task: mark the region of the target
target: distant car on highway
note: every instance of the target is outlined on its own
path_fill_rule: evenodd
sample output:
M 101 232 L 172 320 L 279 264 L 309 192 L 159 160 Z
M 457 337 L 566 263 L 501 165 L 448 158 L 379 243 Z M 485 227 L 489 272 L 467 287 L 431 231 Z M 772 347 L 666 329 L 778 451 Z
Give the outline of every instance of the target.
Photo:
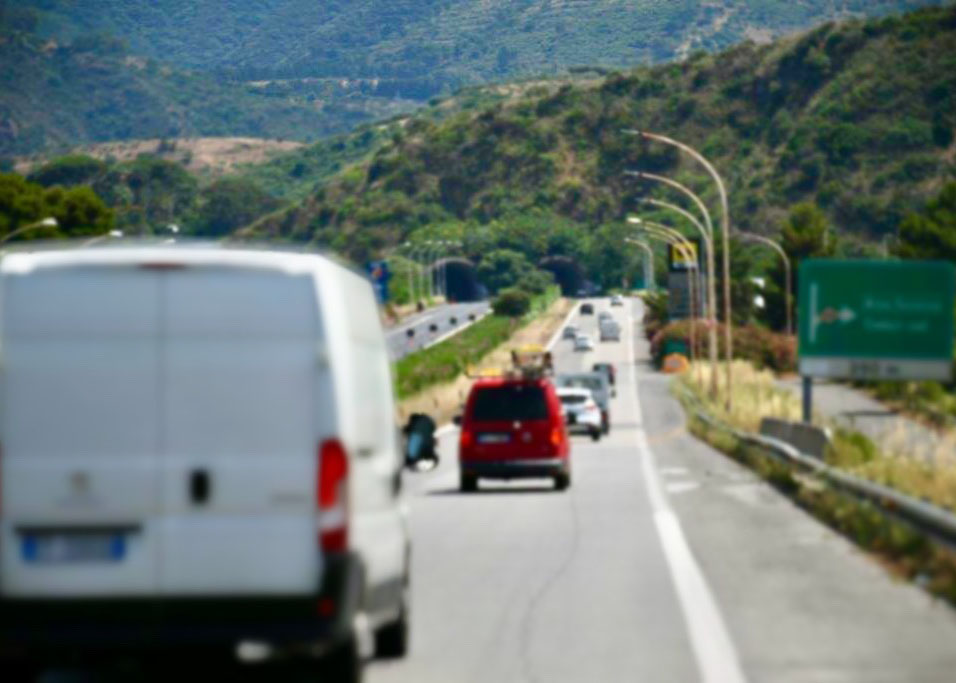
M 459 453 L 460 491 L 475 492 L 480 478 L 498 479 L 551 478 L 558 490 L 566 489 L 571 483 L 570 446 L 562 412 L 562 405 L 551 382 L 545 378 L 490 377 L 478 379 L 471 388 L 462 417 L 456 419 L 460 424 Z
M 600 362 L 592 364 L 592 372 L 602 372 L 607 376 L 609 385 L 614 388 L 616 381 L 616 374 L 614 365 L 606 362 Z
M 580 333 L 575 337 L 574 344 L 574 351 L 588 351 L 594 349 L 594 343 L 591 337 L 586 334 Z
M 557 388 L 557 393 L 563 408 L 566 427 L 569 433 L 584 433 L 590 435 L 593 441 L 598 441 L 603 431 L 600 407 L 596 403 L 590 390 L 582 388 L 570 387 Z
M 574 325 L 568 325 L 563 329 L 562 336 L 563 339 L 575 339 L 579 332 L 579 328 Z
M 624 306 L 624 301 L 623 297 L 619 294 L 614 294 L 611 298 L 610 302 L 611 306 Z
M 621 328 L 619 324 L 612 319 L 606 319 L 599 322 L 599 335 L 600 341 L 620 341 L 621 335 Z
M 580 315 L 594 315 L 594 307 L 592 303 L 582 303 L 580 307 Z
M 603 431 L 606 435 L 610 430 L 610 407 L 611 389 L 607 375 L 603 372 L 582 372 L 578 373 L 563 373 L 556 376 L 554 381 L 557 388 L 575 387 L 588 389 L 591 393 L 601 410 Z
M 9 672 L 64 655 L 81 666 L 95 643 L 123 653 L 174 646 L 195 655 L 234 652 L 239 642 L 258 641 L 284 657 L 322 651 L 339 678 L 357 681 L 362 663 L 360 643 L 374 637 L 379 655 L 402 656 L 407 648 L 410 538 L 397 479 L 403 465 L 434 464 L 434 422 L 422 415 L 407 424 L 404 454 L 394 427 L 395 409 L 387 348 L 372 287 L 364 277 L 323 256 L 251 250 L 154 246 L 56 250 L 6 255 L 0 267 L 3 302 L 0 327 L 4 359 L 1 476 L 3 484 L 0 581 L 0 667 L 6 681 L 34 679 Z

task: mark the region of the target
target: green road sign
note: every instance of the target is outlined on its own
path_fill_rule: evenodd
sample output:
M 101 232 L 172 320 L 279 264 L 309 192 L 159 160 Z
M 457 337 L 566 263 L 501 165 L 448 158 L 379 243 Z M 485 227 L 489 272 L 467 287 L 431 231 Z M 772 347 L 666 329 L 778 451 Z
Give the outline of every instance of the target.
M 801 264 L 799 274 L 799 341 L 800 373 L 807 376 L 867 379 L 949 379 L 952 371 L 954 343 L 954 297 L 956 293 L 956 269 L 952 263 L 931 261 L 864 261 L 810 260 Z

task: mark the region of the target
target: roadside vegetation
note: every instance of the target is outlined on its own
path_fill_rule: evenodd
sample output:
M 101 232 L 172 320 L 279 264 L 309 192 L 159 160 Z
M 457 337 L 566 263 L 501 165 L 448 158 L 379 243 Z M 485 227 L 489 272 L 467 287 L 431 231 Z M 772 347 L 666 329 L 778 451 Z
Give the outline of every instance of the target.
M 399 399 L 404 399 L 437 384 L 451 381 L 471 368 L 477 369 L 476 365 L 494 349 L 509 339 L 516 331 L 542 314 L 559 298 L 560 290 L 553 286 L 530 300 L 528 308 L 524 313 L 514 316 L 496 313 L 485 317 L 455 336 L 436 345 L 409 355 L 399 360 L 395 365 L 396 387 Z
M 826 463 L 872 481 L 889 486 L 918 499 L 925 500 L 956 513 L 956 429 L 931 448 L 920 450 L 904 440 L 888 437 L 878 445 L 861 433 L 830 424 L 833 438 L 831 447 L 826 454 Z M 757 370 L 752 363 L 737 361 L 735 365 L 732 410 L 728 413 L 725 407 L 726 385 L 722 368 L 718 370 L 719 395 L 716 401 L 709 396 L 710 378 L 710 364 L 700 363 L 678 379 L 678 395 L 688 390 L 696 401 L 713 417 L 741 431 L 758 433 L 762 417 L 773 417 L 793 421 L 801 420 L 801 405 L 799 396 L 788 390 L 775 386 L 773 373 L 768 370 Z M 828 424 L 825 418 L 816 416 L 817 424 Z
M 709 376 L 707 367 L 693 368 L 678 380 L 677 395 L 688 411 L 688 426 L 692 433 L 752 469 L 807 510 L 867 550 L 881 556 L 892 571 L 923 586 L 956 605 L 956 553 L 933 542 L 908 526 L 886 517 L 874 505 L 849 498 L 818 478 L 803 473 L 769 456 L 763 449 L 741 441 L 732 432 L 698 418 L 695 411 L 699 408 L 722 424 L 744 432 L 757 432 L 761 417 L 770 416 L 793 420 L 800 416 L 799 399 L 790 392 L 774 386 L 772 372 L 755 370 L 751 365 L 738 362 L 735 368 L 734 406 L 729 413 L 725 410 L 723 396 L 714 401 L 708 397 Z M 825 457 L 828 464 L 956 512 L 956 438 L 943 443 L 936 454 L 918 454 L 888 450 L 886 443 L 878 446 L 861 434 L 837 429 Z M 699 386 L 693 378 L 702 374 L 702 382 Z

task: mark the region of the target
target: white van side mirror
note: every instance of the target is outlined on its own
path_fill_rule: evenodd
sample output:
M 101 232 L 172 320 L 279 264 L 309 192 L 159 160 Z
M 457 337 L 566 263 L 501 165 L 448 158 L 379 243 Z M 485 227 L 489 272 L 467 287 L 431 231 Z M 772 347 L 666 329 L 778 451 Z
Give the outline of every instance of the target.
M 403 429 L 404 441 L 404 457 L 405 467 L 417 472 L 429 471 L 437 467 L 439 459 L 436 449 L 436 440 L 435 436 L 436 428 L 435 422 L 428 415 L 417 413 L 410 416 L 408 422 Z

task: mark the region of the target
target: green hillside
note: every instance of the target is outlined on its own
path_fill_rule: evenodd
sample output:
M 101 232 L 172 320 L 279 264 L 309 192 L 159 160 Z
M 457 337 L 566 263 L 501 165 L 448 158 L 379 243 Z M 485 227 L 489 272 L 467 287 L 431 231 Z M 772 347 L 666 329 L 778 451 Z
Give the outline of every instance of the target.
M 772 38 L 819 22 L 852 14 L 879 14 L 937 3 L 930 0 L 557 0 L 262 0 L 224 0 L 214 3 L 197 3 L 191 0 L 98 0 L 94 3 L 63 0 L 27 0 L 23 4 L 44 10 L 42 29 L 51 35 L 66 36 L 102 31 L 127 37 L 134 52 L 193 68 L 226 70 L 245 78 L 322 76 L 341 78 L 406 79 L 414 82 L 410 87 L 431 89 L 528 74 L 554 73 L 575 65 L 596 64 L 621 67 L 673 59 L 696 49 L 719 50 L 749 37 Z
M 236 84 L 207 73 L 185 71 L 130 54 L 122 41 L 103 35 L 87 35 L 67 44 L 46 40 L 33 33 L 29 14 L 12 15 L 0 13 L 0 144 L 0 156 L 69 149 L 80 144 L 125 139 L 162 138 L 205 136 L 240 136 L 312 140 L 351 129 L 363 121 L 409 110 L 415 106 L 410 100 L 369 97 L 361 88 L 327 82 L 283 84 L 272 83 Z
M 542 235 L 554 224 L 584 225 L 592 232 L 620 222 L 650 188 L 623 176 L 624 169 L 666 170 L 712 197 L 711 184 L 666 148 L 651 146 L 620 133 L 622 128 L 641 127 L 673 135 L 703 149 L 729 182 L 734 223 L 742 229 L 774 233 L 792 205 L 809 200 L 822 206 L 841 233 L 871 240 L 895 230 L 903 215 L 926 202 L 956 170 L 953 137 L 956 124 L 956 8 L 922 10 L 903 17 L 827 25 L 802 36 L 764 47 L 746 43 L 715 56 L 698 54 L 688 61 L 609 76 L 598 85 L 529 90 L 526 96 L 437 122 L 416 117 L 368 160 L 344 172 L 297 207 L 256 225 L 256 232 L 328 244 L 360 260 L 422 228 L 448 224 L 467 234 L 483 225 L 536 222 Z

